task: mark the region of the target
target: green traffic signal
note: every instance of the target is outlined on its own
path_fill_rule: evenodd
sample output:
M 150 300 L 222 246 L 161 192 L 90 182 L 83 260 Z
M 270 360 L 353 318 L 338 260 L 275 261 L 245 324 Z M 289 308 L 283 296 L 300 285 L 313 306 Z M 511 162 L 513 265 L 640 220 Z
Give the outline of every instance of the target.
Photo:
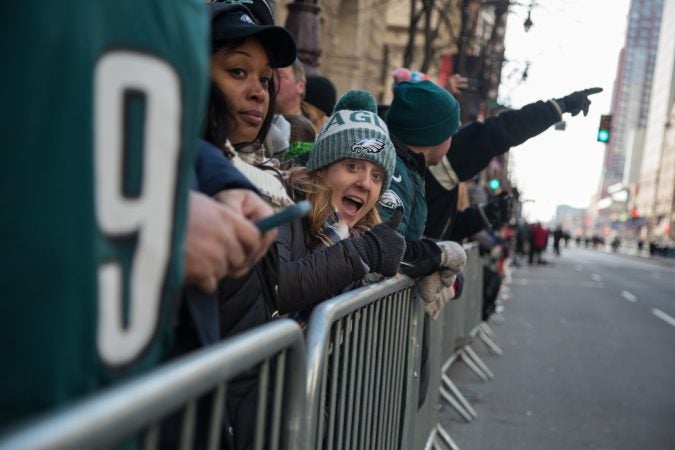
M 611 128 L 612 118 L 611 114 L 606 115 L 602 115 L 600 119 L 600 123 L 597 135 L 597 142 L 608 143 L 611 136 L 610 132 Z
M 500 180 L 496 178 L 492 178 L 489 182 L 488 184 L 489 188 L 493 190 L 497 190 L 500 186 L 501 184 Z

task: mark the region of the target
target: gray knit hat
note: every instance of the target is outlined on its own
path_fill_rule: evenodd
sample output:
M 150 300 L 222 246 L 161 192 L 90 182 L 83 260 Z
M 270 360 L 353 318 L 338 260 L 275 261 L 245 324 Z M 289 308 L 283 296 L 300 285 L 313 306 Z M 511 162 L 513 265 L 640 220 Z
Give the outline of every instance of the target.
M 315 144 L 309 155 L 306 168 L 311 171 L 317 170 L 340 160 L 348 158 L 362 159 L 370 161 L 382 168 L 385 173 L 381 194 L 387 191 L 394 169 L 396 156 L 394 147 L 389 137 L 389 132 L 383 120 L 378 117 L 376 102 L 372 95 L 366 91 L 358 90 L 351 90 L 341 97 L 335 107 L 335 111 L 326 122 L 318 134 Z

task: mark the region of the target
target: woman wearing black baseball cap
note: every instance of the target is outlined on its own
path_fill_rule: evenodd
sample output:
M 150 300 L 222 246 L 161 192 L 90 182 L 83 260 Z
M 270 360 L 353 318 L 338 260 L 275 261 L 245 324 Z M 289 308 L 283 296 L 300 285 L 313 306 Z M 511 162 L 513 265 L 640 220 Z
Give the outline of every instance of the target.
M 212 86 L 209 104 L 205 138 L 222 149 L 227 138 L 238 152 L 253 152 L 260 148 L 272 121 L 274 110 L 275 87 L 273 73 L 274 69 L 292 64 L 296 57 L 296 47 L 292 36 L 284 28 L 272 25 L 260 25 L 250 10 L 240 4 L 213 3 L 208 6 L 211 14 L 211 72 Z
M 265 169 L 263 144 L 273 118 L 276 90 L 274 84 L 275 68 L 291 65 L 296 57 L 296 47 L 293 38 L 285 29 L 270 24 L 271 17 L 260 17 L 241 4 L 212 3 L 208 5 L 211 17 L 211 87 L 204 138 L 219 148 L 256 187 L 260 195 L 275 209 L 280 209 L 293 203 L 280 179 L 276 177 L 277 171 Z M 278 254 L 271 251 L 249 273 L 238 279 L 227 278 L 220 281 L 218 288 L 218 323 L 215 332 L 222 339 L 272 320 L 277 310 L 275 288 L 278 277 Z M 254 427 L 256 414 L 258 387 L 256 370 L 246 372 L 228 383 L 225 430 L 221 447 L 242 450 L 253 448 L 255 439 L 265 439 L 256 435 Z M 212 332 L 196 321 L 195 326 L 199 333 Z

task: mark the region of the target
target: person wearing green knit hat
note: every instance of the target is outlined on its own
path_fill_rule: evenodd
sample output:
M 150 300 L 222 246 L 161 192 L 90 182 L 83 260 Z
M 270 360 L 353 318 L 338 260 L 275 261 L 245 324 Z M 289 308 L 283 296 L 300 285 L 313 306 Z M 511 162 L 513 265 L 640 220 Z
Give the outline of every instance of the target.
M 453 135 L 459 126 L 460 118 L 459 103 L 449 92 L 432 82 L 424 81 L 402 81 L 393 87 L 394 98 L 388 111 L 386 120 L 396 151 L 396 164 L 390 187 L 382 196 L 378 210 L 383 219 L 387 219 L 402 207 L 404 212 L 398 231 L 406 237 L 406 249 L 399 271 L 414 278 L 420 278 L 417 282 L 419 292 L 424 302 L 426 311 L 423 332 L 420 389 L 418 407 L 425 403 L 429 379 L 430 320 L 437 318 L 444 304 L 455 296 L 454 289 L 445 289 L 453 286 L 455 279 L 463 269 L 466 256 L 461 246 L 454 242 L 442 241 L 438 242 L 423 237 L 428 210 L 425 195 L 424 175 L 428 167 L 439 163 L 448 151 Z
M 355 90 L 346 93 L 336 104 L 335 110 L 323 126 L 309 155 L 306 166 L 291 168 L 287 182 L 292 190 L 291 195 L 294 200 L 308 200 L 312 205 L 308 216 L 280 226 L 276 248 L 279 258 L 278 306 L 281 314 L 291 313 L 293 318 L 304 323 L 314 305 L 346 290 L 396 274 L 405 248 L 404 239 L 396 230 L 402 211 L 393 213 L 388 222 L 382 223 L 377 211 L 377 203 L 389 184 L 394 171 L 395 153 L 385 122 L 376 115 L 376 103 L 371 94 L 365 91 Z
M 388 217 L 401 205 L 404 209 L 404 217 L 398 229 L 408 240 L 416 240 L 422 237 L 427 215 L 427 207 L 424 197 L 424 175 L 426 168 L 440 162 L 450 147 L 451 137 L 458 128 L 460 120 L 460 110 L 458 101 L 447 91 L 431 81 L 426 80 L 418 82 L 404 81 L 397 84 L 393 88 L 394 97 L 388 112 L 386 122 L 396 149 L 397 158 L 395 172 L 390 189 L 384 193 L 379 209 L 381 217 Z

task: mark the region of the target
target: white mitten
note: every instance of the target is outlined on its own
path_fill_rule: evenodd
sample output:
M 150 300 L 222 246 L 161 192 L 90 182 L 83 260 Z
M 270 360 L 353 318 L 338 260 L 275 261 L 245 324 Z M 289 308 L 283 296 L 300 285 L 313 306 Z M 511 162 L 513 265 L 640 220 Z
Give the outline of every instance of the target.
M 445 289 L 441 280 L 441 277 L 437 271 L 424 277 L 417 281 L 418 290 L 424 302 L 425 310 L 434 321 L 437 318 L 444 304 L 444 294 L 443 290 Z
M 452 271 L 456 274 L 462 271 L 466 262 L 466 253 L 459 243 L 451 241 L 440 241 L 435 243 L 439 246 L 441 253 L 441 258 L 440 265 L 442 268 L 446 268 Z

